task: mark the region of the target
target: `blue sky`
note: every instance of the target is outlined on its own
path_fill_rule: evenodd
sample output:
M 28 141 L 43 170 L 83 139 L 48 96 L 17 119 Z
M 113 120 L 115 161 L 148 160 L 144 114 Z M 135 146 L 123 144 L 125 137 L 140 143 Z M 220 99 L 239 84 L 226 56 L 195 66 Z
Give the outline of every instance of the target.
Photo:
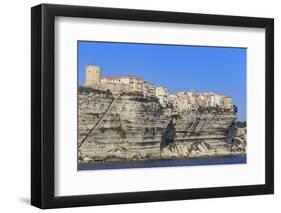
M 238 106 L 238 120 L 242 121 L 246 120 L 246 48 L 226 48 L 220 47 L 186 46 L 168 45 L 146 44 L 119 43 L 103 42 L 94 42 L 78 41 L 78 72 L 79 84 L 83 83 L 85 79 L 85 69 L 87 64 L 92 64 L 100 66 L 102 75 L 110 75 L 114 76 L 121 75 L 136 75 L 154 84 L 167 87 L 170 93 L 193 90 L 199 92 L 207 92 L 209 91 L 221 94 L 232 96 L 234 104 Z

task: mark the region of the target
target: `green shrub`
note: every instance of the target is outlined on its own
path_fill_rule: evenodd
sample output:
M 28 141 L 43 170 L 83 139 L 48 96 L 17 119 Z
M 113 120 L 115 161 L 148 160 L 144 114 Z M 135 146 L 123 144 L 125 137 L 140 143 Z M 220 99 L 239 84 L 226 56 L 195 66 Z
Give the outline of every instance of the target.
M 88 94 L 92 92 L 92 93 L 97 94 L 104 94 L 108 96 L 113 94 L 111 92 L 110 90 L 106 90 L 106 91 L 96 89 L 88 87 L 79 86 L 78 89 L 78 93 L 81 94 L 85 93 Z
M 245 128 L 246 126 L 246 121 L 240 122 L 242 121 L 237 121 L 236 125 L 237 125 L 238 128 Z

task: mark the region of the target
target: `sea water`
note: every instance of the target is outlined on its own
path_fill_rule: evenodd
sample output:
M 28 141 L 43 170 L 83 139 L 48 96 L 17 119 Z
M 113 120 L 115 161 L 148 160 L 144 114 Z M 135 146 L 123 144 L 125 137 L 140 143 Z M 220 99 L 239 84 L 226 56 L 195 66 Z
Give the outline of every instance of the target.
M 237 156 L 217 157 L 194 158 L 186 159 L 180 159 L 158 160 L 144 161 L 122 162 L 113 162 L 115 163 L 110 162 L 100 163 L 78 164 L 78 170 L 92 170 L 109 169 L 113 169 L 136 168 L 140 168 L 163 167 L 186 166 L 196 166 L 209 165 L 232 164 L 245 164 L 247 163 L 246 159 L 246 155 L 241 155 Z

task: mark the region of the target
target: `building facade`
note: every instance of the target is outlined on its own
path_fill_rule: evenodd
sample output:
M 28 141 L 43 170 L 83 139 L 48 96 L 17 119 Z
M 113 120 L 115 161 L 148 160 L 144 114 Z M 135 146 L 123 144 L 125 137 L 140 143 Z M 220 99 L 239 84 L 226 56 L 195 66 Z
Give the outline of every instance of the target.
M 159 99 L 160 102 L 163 106 L 166 102 L 167 103 L 168 92 L 167 88 L 159 86 L 158 85 L 155 89 L 155 94 Z
M 113 92 L 119 93 L 126 92 L 137 92 L 142 94 L 145 96 L 155 96 L 159 98 L 160 104 L 165 105 L 168 103 L 172 103 L 175 108 L 180 111 L 185 110 L 191 111 L 200 109 L 206 109 L 210 107 L 220 107 L 226 109 L 233 109 L 232 97 L 228 96 L 225 96 L 217 94 L 211 92 L 207 93 L 187 92 L 177 92 L 171 95 L 168 94 L 167 88 L 160 86 L 155 86 L 149 82 L 142 79 L 136 76 L 129 75 L 127 76 L 101 76 L 101 70 L 99 66 L 87 65 L 85 72 L 85 81 L 84 86 L 98 89 L 103 90 L 109 90 Z
M 108 89 L 114 92 L 138 92 L 144 94 L 142 95 L 151 96 L 155 96 L 155 87 L 150 83 L 136 76 L 101 76 L 101 71 L 99 66 L 89 65 L 87 65 L 86 70 L 86 76 L 85 74 L 86 79 L 84 85 L 84 86 L 89 87 L 91 87 L 104 90 Z
M 233 108 L 232 97 L 228 96 L 225 96 L 223 99 L 223 108 L 228 109 L 232 109 Z
M 86 80 L 85 82 L 85 86 L 90 86 L 96 84 L 100 84 L 101 80 L 100 75 L 101 75 L 100 71 L 100 67 L 98 66 L 91 65 L 87 65 L 85 73 Z

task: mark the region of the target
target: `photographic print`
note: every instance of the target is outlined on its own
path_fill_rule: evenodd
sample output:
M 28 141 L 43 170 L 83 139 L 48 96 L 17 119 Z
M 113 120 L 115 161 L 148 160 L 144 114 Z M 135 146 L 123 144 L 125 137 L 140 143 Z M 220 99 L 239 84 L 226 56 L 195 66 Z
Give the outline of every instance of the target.
M 77 158 L 78 170 L 133 168 L 206 165 L 229 164 L 246 164 L 247 155 L 246 86 L 246 75 L 247 49 L 239 47 L 226 47 L 196 46 L 165 44 L 153 44 L 85 41 L 77 41 L 78 63 L 78 85 L 77 92 L 78 124 Z
M 160 11 L 66 5 L 41 4 L 31 8 L 31 193 L 31 204 L 42 209 L 99 205 L 150 202 L 270 194 L 274 194 L 274 19 L 270 18 Z

